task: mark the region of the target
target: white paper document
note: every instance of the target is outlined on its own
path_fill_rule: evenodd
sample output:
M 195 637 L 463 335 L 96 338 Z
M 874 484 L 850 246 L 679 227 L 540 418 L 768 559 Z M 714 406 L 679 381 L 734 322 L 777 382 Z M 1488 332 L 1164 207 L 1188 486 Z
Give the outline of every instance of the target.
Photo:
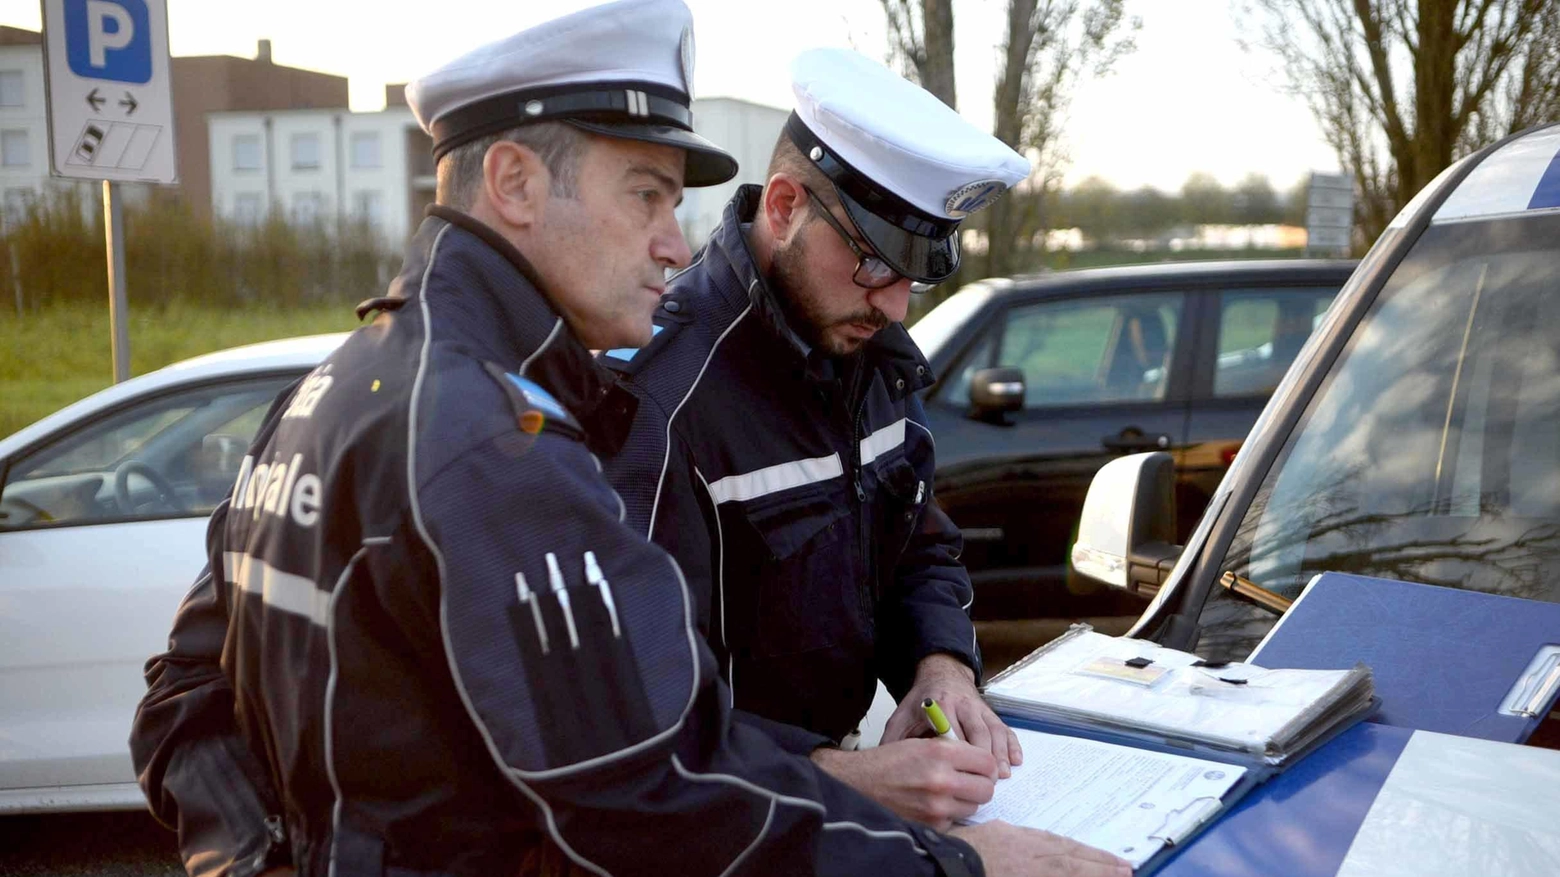
M 1023 764 L 1014 766 L 1010 778 L 998 782 L 993 798 L 968 821 L 977 823 L 997 819 L 1062 835 L 1121 857 L 1137 868 L 1169 842 L 1179 842 L 1220 809 L 1222 798 L 1247 771 L 1240 766 L 1015 728 L 1024 754 Z
M 1274 669 L 1235 663 L 1214 668 L 1196 667 L 1196 655 L 1160 647 L 1148 641 L 1106 636 L 1077 627 L 993 679 L 984 689 L 986 698 L 999 712 L 1044 720 L 1069 721 L 1203 743 L 1216 748 L 1240 750 L 1265 757 L 1271 765 L 1281 762 L 1331 725 L 1326 719 L 1346 714 L 1369 701 L 1367 670 L 1333 671 Z M 1127 666 L 1128 659 L 1143 665 Z

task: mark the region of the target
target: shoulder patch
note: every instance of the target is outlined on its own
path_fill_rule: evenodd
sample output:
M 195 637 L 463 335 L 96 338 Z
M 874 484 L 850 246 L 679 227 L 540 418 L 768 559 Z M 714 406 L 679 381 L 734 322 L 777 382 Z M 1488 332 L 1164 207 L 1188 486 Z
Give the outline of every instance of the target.
M 538 383 L 511 372 L 494 363 L 484 361 L 483 368 L 500 385 L 511 405 L 519 430 L 527 434 L 535 435 L 545 430 L 562 433 L 577 439 L 583 438 L 584 431 L 572 414 L 549 392 Z

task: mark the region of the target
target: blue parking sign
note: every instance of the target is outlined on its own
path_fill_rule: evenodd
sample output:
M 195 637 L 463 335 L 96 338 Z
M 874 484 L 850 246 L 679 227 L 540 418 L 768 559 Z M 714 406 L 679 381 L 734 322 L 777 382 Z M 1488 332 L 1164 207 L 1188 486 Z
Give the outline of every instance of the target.
M 140 84 L 149 82 L 152 75 L 152 36 L 146 0 L 64 0 L 65 38 L 69 66 L 72 72 L 82 77 Z

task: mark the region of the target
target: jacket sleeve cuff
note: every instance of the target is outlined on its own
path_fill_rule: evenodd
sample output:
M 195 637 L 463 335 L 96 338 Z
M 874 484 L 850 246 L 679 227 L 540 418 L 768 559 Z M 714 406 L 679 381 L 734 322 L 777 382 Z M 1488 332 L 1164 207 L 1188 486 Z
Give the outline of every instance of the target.
M 733 710 L 732 715 L 733 721 L 740 722 L 761 732 L 772 740 L 783 750 L 791 754 L 806 757 L 819 748 L 834 745 L 838 742 L 804 728 L 775 721 L 741 710 Z
M 913 828 L 921 845 L 936 864 L 940 877 L 986 877 L 983 864 L 973 847 L 964 841 L 948 834 L 940 834 L 918 826 Z

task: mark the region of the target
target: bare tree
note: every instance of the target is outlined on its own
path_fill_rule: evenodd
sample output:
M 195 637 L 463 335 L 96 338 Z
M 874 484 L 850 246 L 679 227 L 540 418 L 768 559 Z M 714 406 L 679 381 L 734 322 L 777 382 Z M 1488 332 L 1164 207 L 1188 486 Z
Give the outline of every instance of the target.
M 951 0 L 880 0 L 888 25 L 891 55 L 900 61 L 903 72 L 951 108 L 957 109 L 956 82 L 953 60 L 954 50 L 954 24 Z
M 1132 39 L 1142 22 L 1125 14 L 1125 0 L 1007 0 L 1007 30 L 999 47 L 1002 63 L 994 88 L 994 136 L 1034 161 L 1032 177 L 964 225 L 983 240 L 984 246 L 968 248 L 959 273 L 930 294 L 913 301 L 918 315 L 964 284 L 983 277 L 1001 276 L 1038 265 L 1038 257 L 1043 254 L 1044 205 L 1056 195 L 1065 158 L 1059 139 L 1072 89 L 1084 74 L 1106 75 L 1117 59 L 1136 48 Z M 952 108 L 957 108 L 953 62 L 954 22 L 951 0 L 881 0 L 888 26 L 891 55 L 899 60 L 904 72 Z
M 1072 92 L 1082 75 L 1105 76 L 1119 58 L 1135 49 L 1133 38 L 1141 23 L 1126 16 L 1124 0 L 1008 0 L 1007 32 L 1000 48 L 1002 61 L 994 92 L 994 136 L 1031 159 L 1035 168 L 1029 180 L 983 213 L 988 246 L 982 264 L 974 264 L 964 273 L 971 277 L 1004 276 L 1035 265 L 1036 234 L 1044 229 L 1043 207 L 1059 185 L 1065 156 L 1059 142 Z
M 1560 4 L 1555 0 L 1241 0 L 1242 14 L 1257 29 L 1262 43 L 1277 54 L 1290 89 L 1306 97 L 1341 163 L 1354 174 L 1359 192 L 1355 216 L 1367 242 L 1373 240 L 1406 202 L 1453 160 L 1503 135 L 1560 115 Z

